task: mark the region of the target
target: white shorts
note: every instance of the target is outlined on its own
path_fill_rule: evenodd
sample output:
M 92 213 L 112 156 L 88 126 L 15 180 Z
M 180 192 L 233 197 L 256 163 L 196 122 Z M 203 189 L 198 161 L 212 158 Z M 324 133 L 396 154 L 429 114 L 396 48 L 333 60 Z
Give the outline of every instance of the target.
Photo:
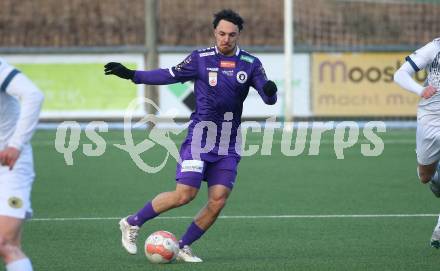
M 23 149 L 18 160 L 14 166 L 13 170 L 9 170 L 9 168 L 4 166 L 0 166 L 0 216 L 8 216 L 21 219 L 26 219 L 32 217 L 31 199 L 31 190 L 35 175 L 34 171 L 33 162 L 32 149 L 28 143 Z
M 417 160 L 420 165 L 429 165 L 434 163 L 440 160 L 440 127 L 436 126 L 429 125 L 425 123 L 418 122 L 417 126 L 416 139 L 416 146 Z

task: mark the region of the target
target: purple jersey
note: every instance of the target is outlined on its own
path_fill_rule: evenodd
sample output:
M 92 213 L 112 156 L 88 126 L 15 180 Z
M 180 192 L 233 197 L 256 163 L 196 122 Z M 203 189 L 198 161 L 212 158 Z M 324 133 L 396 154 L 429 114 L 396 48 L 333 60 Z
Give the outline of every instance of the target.
M 274 104 L 277 99 L 276 94 L 268 98 L 263 91 L 263 87 L 268 80 L 263 67 L 259 59 L 238 48 L 234 56 L 226 56 L 220 53 L 215 46 L 210 48 L 193 51 L 183 62 L 169 69 L 160 69 L 148 71 L 136 71 L 132 82 L 154 85 L 170 84 L 179 82 L 194 81 L 194 91 L 196 99 L 196 110 L 191 115 L 191 123 L 188 129 L 188 135 L 183 144 L 191 144 L 194 135 L 199 133 L 194 132 L 194 128 L 201 122 L 212 122 L 217 127 L 208 132 L 206 127 L 201 140 L 201 146 L 205 146 L 208 137 L 216 144 L 209 153 L 208 156 L 228 155 L 239 156 L 235 149 L 238 130 L 241 123 L 243 104 L 251 86 L 255 88 L 266 104 Z M 230 135 L 228 139 L 224 140 L 225 134 Z M 226 141 L 226 147 L 221 145 Z

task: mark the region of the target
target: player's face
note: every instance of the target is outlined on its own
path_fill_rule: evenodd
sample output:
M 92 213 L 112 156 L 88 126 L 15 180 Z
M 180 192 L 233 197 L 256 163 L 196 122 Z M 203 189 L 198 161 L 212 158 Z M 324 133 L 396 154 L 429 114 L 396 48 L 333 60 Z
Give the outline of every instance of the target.
M 233 55 L 235 52 L 235 48 L 237 44 L 239 37 L 240 33 L 238 27 L 234 24 L 230 22 L 225 20 L 221 20 L 214 31 L 215 38 L 217 47 L 222 54 L 229 56 Z

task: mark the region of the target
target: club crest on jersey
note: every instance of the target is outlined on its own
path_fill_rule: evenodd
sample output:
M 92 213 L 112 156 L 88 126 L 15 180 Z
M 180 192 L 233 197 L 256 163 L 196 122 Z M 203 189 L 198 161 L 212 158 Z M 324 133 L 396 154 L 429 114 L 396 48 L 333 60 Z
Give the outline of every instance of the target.
M 232 69 L 236 67 L 236 63 L 233 61 L 220 61 L 220 67 L 223 68 L 227 68 Z
M 242 71 L 241 71 L 237 73 L 237 77 L 236 77 L 238 82 L 243 84 L 244 83 L 247 81 L 248 76 L 246 72 Z
M 20 198 L 16 197 L 12 197 L 8 199 L 8 203 L 11 208 L 15 209 L 19 209 L 23 206 L 23 202 Z
M 213 87 L 217 85 L 217 72 L 209 72 L 208 75 L 209 79 L 208 77 L 209 81 L 209 85 Z

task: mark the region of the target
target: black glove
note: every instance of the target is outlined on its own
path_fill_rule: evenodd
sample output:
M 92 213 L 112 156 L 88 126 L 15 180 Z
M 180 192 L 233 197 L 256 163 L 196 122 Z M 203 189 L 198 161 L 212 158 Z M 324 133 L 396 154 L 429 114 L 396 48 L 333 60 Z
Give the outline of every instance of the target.
M 110 62 L 105 65 L 105 75 L 110 75 L 112 74 L 125 79 L 130 79 L 130 80 L 134 78 L 135 71 L 127 68 L 123 65 L 120 63 L 114 62 Z
M 264 86 L 263 85 L 263 90 L 265 94 L 269 97 L 271 97 L 276 94 L 277 90 L 277 88 L 276 84 L 272 81 L 268 80 Z

